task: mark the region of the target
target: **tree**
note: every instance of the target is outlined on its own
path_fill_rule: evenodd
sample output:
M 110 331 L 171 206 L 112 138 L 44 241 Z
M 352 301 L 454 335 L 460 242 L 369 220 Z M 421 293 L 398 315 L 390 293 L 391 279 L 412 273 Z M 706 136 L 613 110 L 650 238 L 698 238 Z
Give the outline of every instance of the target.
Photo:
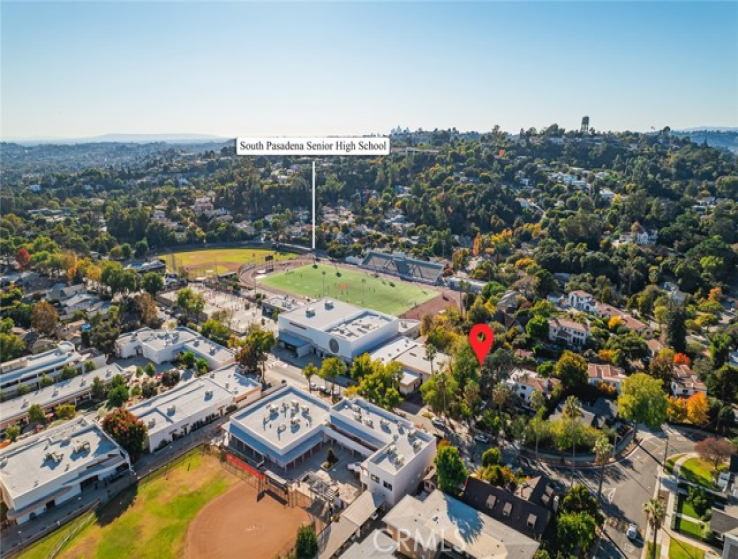
M 295 545 L 295 559 L 313 559 L 317 556 L 319 549 L 318 542 L 314 527 L 311 525 L 303 525 L 298 528 Z
M 93 399 L 99 401 L 103 400 L 105 397 L 106 388 L 105 390 L 105 384 L 100 378 L 96 376 L 93 380 L 91 386 L 91 394 Z
M 11 442 L 11 443 L 15 442 L 20 434 L 20 427 L 17 425 L 11 425 L 6 428 L 5 436 L 7 440 Z
M 37 404 L 32 404 L 28 410 L 28 415 L 29 421 L 36 424 L 45 422 L 46 416 L 44 410 L 41 405 Z
M 493 403 L 497 406 L 499 415 L 502 415 L 502 410 L 504 406 L 507 402 L 511 395 L 509 388 L 505 384 L 499 383 L 494 387 L 492 394 L 492 399 Z
M 674 352 L 669 349 L 663 349 L 653 358 L 649 364 L 649 373 L 652 377 L 660 379 L 665 386 L 669 384 L 673 376 L 674 356 Z
M 667 311 L 665 328 L 666 330 L 666 335 L 665 337 L 667 345 L 673 348 L 676 352 L 683 353 L 686 351 L 686 314 L 684 306 L 671 302 Z
M 153 363 L 149 362 L 145 367 L 144 370 L 147 375 L 148 376 L 152 378 L 157 375 L 156 374 L 156 369 Z M 194 353 L 193 355 L 192 353 L 193 357 L 194 359 Z
M 135 243 L 135 254 L 136 258 L 141 258 L 145 256 L 149 249 L 148 240 L 145 238 Z
M 144 291 L 152 297 L 157 297 L 155 296 L 164 289 L 164 281 L 160 273 L 154 272 L 148 272 L 142 277 L 141 285 Z
M 385 364 L 380 360 L 374 360 L 371 364 L 371 372 L 364 374 L 356 387 L 352 387 L 351 391 L 357 393 L 367 400 L 381 407 L 391 410 L 395 408 L 401 401 L 401 397 L 399 391 L 399 384 L 403 373 L 403 369 L 401 364 L 395 361 Z
M 732 344 L 732 340 L 729 335 L 723 333 L 714 335 L 710 343 L 710 354 L 713 362 L 716 369 L 722 367 L 728 360 L 731 350 Z
M 538 340 L 545 339 L 548 335 L 548 321 L 546 317 L 538 315 L 529 320 L 526 326 L 526 332 L 529 337 Z
M 18 249 L 16 256 L 16 261 L 20 269 L 23 270 L 27 269 L 29 267 L 31 260 L 30 255 L 27 249 L 23 247 Z
M 22 396 L 28 394 L 31 390 L 29 386 L 25 384 L 21 384 L 17 386 L 16 393 L 17 396 Z
M 70 365 L 67 365 L 63 367 L 60 375 L 60 379 L 64 381 L 72 379 L 78 375 L 78 370 L 74 367 Z
M 26 343 L 18 336 L 14 334 L 2 332 L 0 335 L 0 362 L 12 360 L 22 356 L 26 350 Z
M 195 362 L 195 368 L 197 371 L 197 376 L 199 376 L 207 373 L 209 369 L 209 365 L 208 361 L 204 358 L 198 358 Z
M 43 388 L 50 386 L 54 384 L 54 380 L 49 376 L 45 374 L 43 374 L 39 382 L 40 387 Z
M 125 386 L 119 386 L 111 388 L 108 394 L 108 401 L 110 406 L 116 408 L 120 407 L 128 400 L 130 396 L 128 388 Z
M 141 391 L 143 398 L 148 399 L 153 397 L 157 395 L 158 389 L 155 383 L 146 381 L 142 384 Z
M 567 552 L 569 557 L 573 556 L 576 549 L 579 548 L 582 554 L 590 548 L 594 541 L 597 524 L 595 518 L 584 512 L 568 513 L 559 515 L 557 526 L 557 537 L 560 547 Z
M 708 423 L 709 419 L 708 415 L 709 407 L 708 401 L 706 395 L 701 392 L 695 392 L 687 401 L 687 419 L 694 425 L 702 426 Z
M 170 388 L 175 386 L 180 380 L 180 372 L 176 369 L 172 369 L 163 373 L 161 378 L 161 382 L 165 387 Z
M 565 389 L 586 385 L 588 378 L 587 367 L 587 363 L 581 355 L 565 350 L 555 365 L 555 375 L 561 382 Z
M 185 313 L 186 318 L 188 322 L 198 317 L 203 310 L 205 302 L 202 294 L 194 291 L 190 287 L 179 290 L 177 293 L 175 306 Z
M 699 442 L 695 446 L 695 450 L 703 460 L 709 462 L 713 465 L 715 470 L 736 451 L 736 446 L 730 441 L 726 439 L 718 439 L 713 437 L 709 437 Z
M 196 359 L 195 354 L 189 350 L 182 353 L 179 358 L 180 362 L 185 368 L 189 369 L 193 367 L 195 363 Z M 153 376 L 152 374 L 148 376 Z
M 71 404 L 64 404 L 60 405 L 55 408 L 55 413 L 58 418 L 63 419 L 73 419 L 76 415 L 76 409 L 75 405 L 70 403 Z
M 151 295 L 147 293 L 142 293 L 137 298 L 137 306 L 143 323 L 147 325 L 153 325 L 157 320 L 159 315 L 158 311 L 158 307 L 155 301 Z
M 437 354 L 438 354 L 438 350 L 435 345 L 427 341 L 426 340 L 425 353 L 425 359 L 430 363 L 431 376 L 435 375 L 434 374 L 434 364 Z
M 304 377 L 308 383 L 310 393 L 312 389 L 310 385 L 312 377 L 319 373 L 317 367 L 313 363 L 309 363 L 303 368 L 302 373 Z
M 431 377 L 421 385 L 421 394 L 424 404 L 428 405 L 434 413 L 439 414 L 447 415 L 451 405 L 454 401 L 458 390 L 458 384 L 454 377 L 444 370 Z
M 667 418 L 670 422 L 681 423 L 687 419 L 687 402 L 685 399 L 678 397 L 667 397 Z
M 31 320 L 33 328 L 42 335 L 50 336 L 56 332 L 59 318 L 58 313 L 52 305 L 44 301 L 40 301 L 33 307 Z
M 656 559 L 656 553 L 658 537 L 658 532 L 662 525 L 666 515 L 666 509 L 663 499 L 650 499 L 648 502 L 643 504 L 643 512 L 646 514 L 648 522 L 653 532 L 654 536 L 652 547 L 652 559 Z
M 94 361 L 90 360 L 86 361 L 85 361 L 83 366 L 85 374 L 92 371 L 95 370 L 96 366 Z
M 486 450 L 482 455 L 482 465 L 484 468 L 488 467 L 492 465 L 500 465 L 502 458 L 501 453 L 499 449 L 494 447 Z
M 457 448 L 450 446 L 442 446 L 438 451 L 435 459 L 435 463 L 438 479 L 440 489 L 446 493 L 453 495 L 458 495 L 460 486 L 465 482 L 468 472 L 461 457 Z
M 226 345 L 230 337 L 230 331 L 228 327 L 217 320 L 211 318 L 202 324 L 201 330 L 201 334 L 207 338 L 221 345 Z
M 586 486 L 581 484 L 577 484 L 570 488 L 566 495 L 562 498 L 561 507 L 562 511 L 566 513 L 576 513 L 583 512 L 591 516 L 596 519 L 598 515 L 598 501 L 590 492 Z
M 735 400 L 738 395 L 738 368 L 726 364 L 707 377 L 707 385 L 710 394 L 720 399 L 724 404 L 729 405 Z
M 662 383 L 659 379 L 655 379 L 644 373 L 637 373 L 630 376 L 623 381 L 620 395 L 618 399 L 619 415 L 625 419 L 634 423 L 635 437 L 639 423 L 644 423 L 651 428 L 659 427 L 666 419 L 667 400 L 662 390 Z
M 606 436 L 600 436 L 595 443 L 594 450 L 596 459 L 596 463 L 600 465 L 600 478 L 598 486 L 597 501 L 601 498 L 602 488 L 604 477 L 604 472 L 605 466 L 614 449 L 613 445 L 611 444 Z
M 128 454 L 133 463 L 140 457 L 144 450 L 147 436 L 147 429 L 144 423 L 138 419 L 126 409 L 118 408 L 109 413 L 103 420 L 102 427 Z
M 237 343 L 238 350 L 236 355 L 236 359 L 247 371 L 254 371 L 260 367 L 262 381 L 264 381 L 266 363 L 268 358 L 268 355 L 276 344 L 276 338 L 272 332 L 263 330 L 259 327 L 255 327 L 250 329 L 246 337 Z
M 579 425 L 579 419 L 583 414 L 580 401 L 574 396 L 569 396 L 564 403 L 562 411 L 562 415 L 569 425 L 571 430 L 572 454 L 572 474 L 571 481 L 572 487 L 574 482 L 574 464 L 576 444 L 576 430 Z
M 329 357 L 324 359 L 319 372 L 319 376 L 324 379 L 331 382 L 331 394 L 333 394 L 336 376 L 337 377 L 345 374 L 347 370 L 346 364 L 338 357 Z

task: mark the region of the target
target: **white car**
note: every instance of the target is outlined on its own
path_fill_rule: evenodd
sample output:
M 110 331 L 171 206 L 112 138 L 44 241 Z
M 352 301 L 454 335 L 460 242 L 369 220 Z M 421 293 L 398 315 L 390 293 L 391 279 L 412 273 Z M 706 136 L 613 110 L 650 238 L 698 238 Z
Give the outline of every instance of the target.
M 443 419 L 438 417 L 434 417 L 433 419 L 432 417 L 431 423 L 438 428 L 445 429 L 446 425 L 446 423 Z
M 319 390 L 319 388 L 320 388 L 318 384 L 313 382 L 310 382 L 309 385 L 310 389 L 313 390 Z
M 478 434 L 473 437 L 475 441 L 480 443 L 485 444 L 489 443 L 490 439 L 487 435 L 483 434 Z
M 638 538 L 638 529 L 636 525 L 634 524 L 630 524 L 626 532 L 626 536 L 631 540 L 634 540 Z

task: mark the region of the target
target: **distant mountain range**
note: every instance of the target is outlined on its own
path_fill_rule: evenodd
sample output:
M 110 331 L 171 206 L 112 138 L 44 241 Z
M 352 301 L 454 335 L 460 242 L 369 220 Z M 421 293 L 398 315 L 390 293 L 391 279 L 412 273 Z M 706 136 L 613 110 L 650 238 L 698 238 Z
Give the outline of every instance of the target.
M 10 142 L 25 146 L 32 146 L 44 144 L 64 145 L 98 143 L 157 143 L 162 142 L 176 144 L 185 144 L 214 142 L 218 143 L 230 140 L 230 139 L 213 135 L 193 134 L 106 134 L 106 135 L 84 138 L 44 138 L 22 139 L 3 139 L 4 142 Z
M 685 130 L 672 131 L 673 135 L 679 137 L 687 137 L 693 142 L 699 144 L 705 143 L 711 147 L 730 151 L 734 154 L 738 155 L 738 128 L 722 127 L 717 127 L 709 128 L 700 128 Z

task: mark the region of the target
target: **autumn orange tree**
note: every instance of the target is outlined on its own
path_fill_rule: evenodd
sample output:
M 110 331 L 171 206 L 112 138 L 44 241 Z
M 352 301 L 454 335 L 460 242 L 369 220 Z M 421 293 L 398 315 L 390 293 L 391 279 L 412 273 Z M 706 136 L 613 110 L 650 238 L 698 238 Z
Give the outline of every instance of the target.
M 707 398 L 705 394 L 701 392 L 695 392 L 687 401 L 686 407 L 687 409 L 687 419 L 692 423 L 699 426 L 707 424 L 709 420 L 708 413 L 709 406 Z

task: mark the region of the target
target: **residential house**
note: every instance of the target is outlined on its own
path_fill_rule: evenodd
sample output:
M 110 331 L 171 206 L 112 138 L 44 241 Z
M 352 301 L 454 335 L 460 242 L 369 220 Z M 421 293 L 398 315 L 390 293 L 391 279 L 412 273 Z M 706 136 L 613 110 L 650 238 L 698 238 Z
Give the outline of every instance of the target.
M 575 348 L 581 348 L 587 341 L 589 337 L 589 324 L 581 324 L 565 318 L 554 317 L 548 319 L 549 333 L 549 340 Z
M 471 476 L 467 478 L 461 500 L 476 510 L 489 516 L 508 527 L 531 538 L 540 541 L 552 516 L 555 501 L 557 496 L 553 483 L 546 476 L 540 476 L 524 481 L 512 492 L 504 488 L 495 486 L 480 479 Z
M 701 392 L 706 395 L 707 391 L 706 385 L 700 380 L 698 376 L 690 367 L 685 364 L 676 364 L 673 368 L 673 375 L 671 383 L 671 391 L 674 396 L 688 398 L 697 392 Z
M 597 302 L 591 294 L 581 290 L 570 291 L 568 295 L 568 302 L 571 307 L 579 311 L 588 313 L 597 314 Z
M 604 364 L 588 363 L 588 381 L 590 385 L 597 386 L 603 383 L 617 390 L 618 395 L 621 393 L 622 383 L 627 377 L 622 369 L 609 364 Z
M 402 555 L 415 559 L 430 559 L 438 557 L 441 549 L 454 550 L 454 557 L 462 555 L 470 559 L 486 559 L 493 557 L 523 559 L 532 559 L 540 544 L 533 539 L 439 490 L 435 490 L 423 500 L 407 495 L 385 516 L 384 521 L 392 538 L 400 544 L 399 551 Z
M 510 374 L 510 376 L 504 382 L 506 386 L 528 404 L 530 404 L 532 396 L 534 392 L 539 392 L 548 397 L 560 381 L 542 377 L 533 371 L 516 367 Z

